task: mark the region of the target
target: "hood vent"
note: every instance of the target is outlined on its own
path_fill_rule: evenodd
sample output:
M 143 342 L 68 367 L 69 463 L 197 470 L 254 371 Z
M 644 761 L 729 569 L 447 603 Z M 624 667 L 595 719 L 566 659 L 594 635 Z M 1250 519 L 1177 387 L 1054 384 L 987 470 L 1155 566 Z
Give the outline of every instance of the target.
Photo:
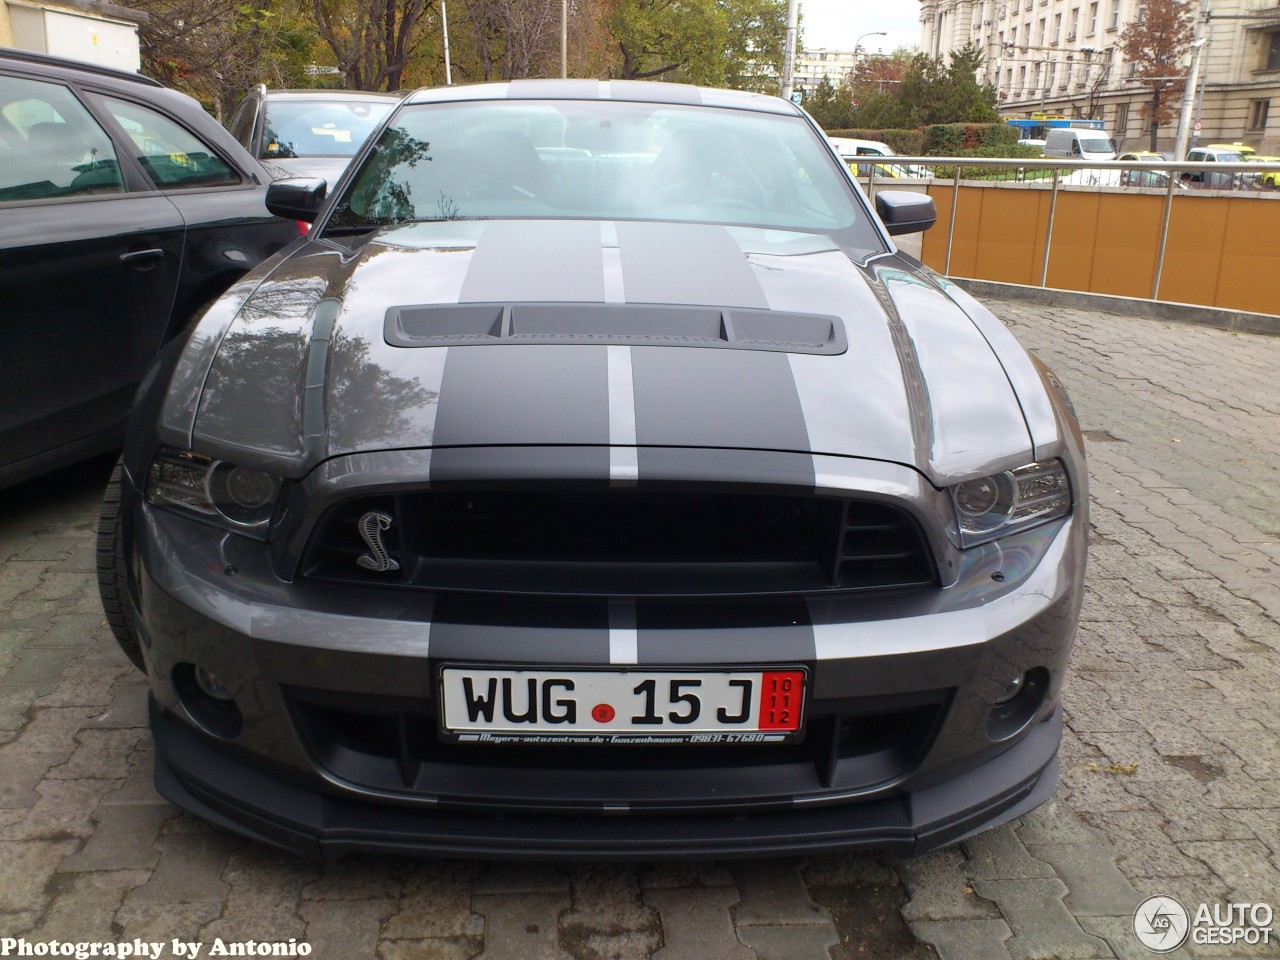
M 403 347 L 474 345 L 497 343 L 600 344 L 711 347 L 827 355 L 843 354 L 848 348 L 843 325 L 839 317 L 758 309 L 657 304 L 595 303 L 470 303 L 396 307 L 387 312 L 383 331 L 387 344 Z

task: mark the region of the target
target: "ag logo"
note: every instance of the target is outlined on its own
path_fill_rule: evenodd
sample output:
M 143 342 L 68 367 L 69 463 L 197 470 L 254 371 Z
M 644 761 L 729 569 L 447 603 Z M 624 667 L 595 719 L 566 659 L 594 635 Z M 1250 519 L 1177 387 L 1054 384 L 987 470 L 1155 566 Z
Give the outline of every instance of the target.
M 1190 918 L 1186 910 L 1177 899 L 1166 896 L 1155 896 L 1145 899 L 1136 909 L 1133 920 L 1134 931 L 1141 944 L 1153 952 L 1164 953 L 1177 949 L 1184 943 L 1188 935 Z

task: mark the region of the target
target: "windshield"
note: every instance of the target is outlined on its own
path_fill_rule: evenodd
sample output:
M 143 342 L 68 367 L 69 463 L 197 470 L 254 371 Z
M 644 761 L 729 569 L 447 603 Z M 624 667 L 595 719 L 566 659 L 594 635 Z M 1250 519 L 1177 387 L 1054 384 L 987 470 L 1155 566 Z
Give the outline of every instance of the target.
M 307 98 L 296 100 L 268 101 L 261 156 L 265 158 L 280 159 L 303 157 L 351 157 L 357 152 L 369 135 L 395 104 L 393 100 L 342 100 L 324 101 Z
M 1116 148 L 1114 140 L 1107 138 L 1082 138 L 1080 140 L 1082 151 L 1086 153 L 1114 153 Z
M 861 248 L 879 245 L 841 168 L 802 118 L 710 107 L 606 101 L 504 101 L 408 105 L 396 116 L 335 207 L 328 228 L 357 228 L 417 221 L 500 218 L 652 219 L 722 223 L 834 233 L 857 228 Z

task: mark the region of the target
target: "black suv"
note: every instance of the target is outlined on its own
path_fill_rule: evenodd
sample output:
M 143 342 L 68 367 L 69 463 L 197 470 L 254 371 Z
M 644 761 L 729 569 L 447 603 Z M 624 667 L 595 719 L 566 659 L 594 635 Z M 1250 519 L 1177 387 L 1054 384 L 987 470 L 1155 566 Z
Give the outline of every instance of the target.
M 269 215 L 264 200 L 269 176 L 195 100 L 138 75 L 49 56 L 0 48 L 0 311 L 4 340 L 0 353 L 0 486 L 5 486 L 117 445 L 135 389 L 158 350 L 238 277 L 300 236 L 298 224 Z

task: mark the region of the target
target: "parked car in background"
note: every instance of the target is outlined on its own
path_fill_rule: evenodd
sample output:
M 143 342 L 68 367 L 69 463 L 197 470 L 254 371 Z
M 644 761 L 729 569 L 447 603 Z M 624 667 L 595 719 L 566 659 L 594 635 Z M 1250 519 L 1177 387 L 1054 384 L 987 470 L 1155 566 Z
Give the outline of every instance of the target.
M 104 608 L 123 650 L 149 675 L 158 791 L 200 817 L 301 854 L 337 856 L 359 849 L 493 858 L 750 857 L 873 846 L 916 856 L 1027 812 L 1053 794 L 1063 717 L 1061 691 L 1083 593 L 1088 497 L 1082 435 L 1061 383 L 978 301 L 896 249 L 893 237 L 931 227 L 937 211 L 926 194 L 882 189 L 869 204 L 808 115 L 781 98 L 648 81 L 524 80 L 411 93 L 331 198 L 319 179 L 273 183 L 271 209 L 315 223 L 306 240 L 209 310 L 181 353 L 166 357 L 137 406 L 100 525 Z
M 1168 162 L 1168 158 L 1163 153 L 1151 151 L 1134 151 L 1121 154 L 1116 159 L 1120 161 L 1141 162 L 1156 162 L 1163 161 Z
M 1259 185 L 1256 175 L 1232 172 L 1206 171 L 1183 172 L 1181 179 L 1193 188 L 1226 190 L 1233 189 L 1258 189 Z M 1186 157 L 1187 162 L 1239 164 L 1245 162 L 1245 155 L 1240 144 L 1214 144 L 1189 150 Z M 1247 148 L 1251 154 L 1257 152 Z
M 1272 171 L 1259 172 L 1257 179 L 1260 186 L 1265 189 L 1280 189 L 1280 171 Z M 1246 162 L 1254 162 L 1280 165 L 1280 157 L 1263 155 L 1254 153 L 1245 155 Z
M 1105 130 L 1074 128 L 1054 128 L 1047 131 L 1044 149 L 1044 157 L 1054 159 L 1100 160 L 1113 160 L 1116 154 L 1116 142 Z
M 873 164 L 868 162 L 856 162 L 865 157 L 896 157 L 896 153 L 889 145 L 883 142 L 849 138 L 827 137 L 829 141 L 843 160 L 847 163 L 857 163 L 857 172 L 859 176 L 866 176 L 872 168 Z M 878 175 L 899 178 L 932 178 L 932 170 L 927 166 L 920 164 L 907 165 L 895 163 L 887 163 L 874 165 Z
M 120 441 L 122 424 L 139 381 L 161 347 L 196 317 L 201 307 L 254 266 L 299 237 L 298 225 L 269 215 L 264 202 L 269 175 L 193 99 L 139 75 L 24 51 L 0 49 L 0 312 L 4 341 L 0 351 L 0 487 L 111 448 Z
M 233 115 L 229 127 L 231 134 L 254 156 L 260 159 L 276 179 L 301 176 L 322 178 L 333 186 L 355 154 L 402 95 L 340 90 L 273 90 L 260 84 L 252 90 Z

